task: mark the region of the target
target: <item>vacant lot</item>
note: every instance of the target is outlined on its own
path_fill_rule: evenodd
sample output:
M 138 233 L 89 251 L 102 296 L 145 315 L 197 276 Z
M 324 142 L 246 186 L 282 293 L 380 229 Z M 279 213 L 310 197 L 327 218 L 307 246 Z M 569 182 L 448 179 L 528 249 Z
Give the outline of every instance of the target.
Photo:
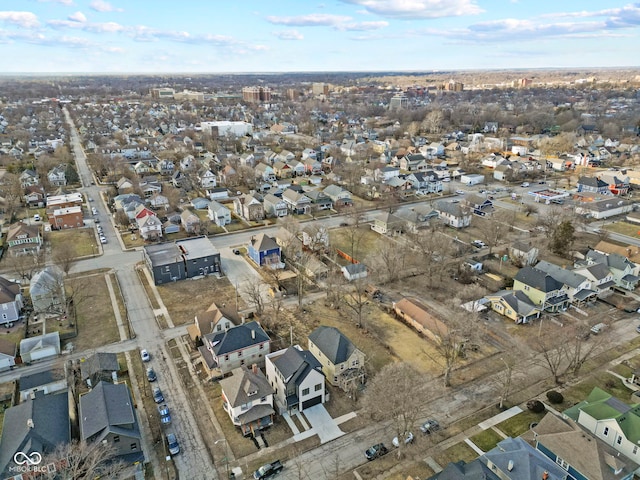
M 47 232 L 46 238 L 51 244 L 53 253 L 60 249 L 69 250 L 73 251 L 77 257 L 81 257 L 96 254 L 98 250 L 97 241 L 93 228 L 80 228 L 78 229 L 72 229 Z
M 228 307 L 235 306 L 236 298 L 238 298 L 238 310 L 244 310 L 246 306 L 240 297 L 236 297 L 236 292 L 234 286 L 230 284 L 226 277 L 219 279 L 214 276 L 208 276 L 203 278 L 189 279 L 158 286 L 157 288 L 174 324 L 178 325 L 193 322 L 196 314 L 207 309 L 213 302 L 222 307 L 224 303 Z
M 372 230 L 368 224 L 357 227 L 347 227 L 330 230 L 330 246 L 335 249 L 338 249 L 350 255 L 354 253 L 355 257 L 360 260 L 374 252 L 377 249 L 378 241 L 382 236 Z
M 78 328 L 78 336 L 70 341 L 75 345 L 75 351 L 80 351 L 97 348 L 103 345 L 119 341 L 120 339 L 111 300 L 108 291 L 104 273 L 88 275 L 74 277 L 72 281 L 82 283 L 82 289 L 75 298 L 75 303 Z M 113 282 L 113 286 L 116 296 L 119 295 L 117 283 Z
M 640 225 L 630 223 L 628 222 L 620 221 L 602 226 L 603 229 L 628 236 L 634 238 L 640 237 Z

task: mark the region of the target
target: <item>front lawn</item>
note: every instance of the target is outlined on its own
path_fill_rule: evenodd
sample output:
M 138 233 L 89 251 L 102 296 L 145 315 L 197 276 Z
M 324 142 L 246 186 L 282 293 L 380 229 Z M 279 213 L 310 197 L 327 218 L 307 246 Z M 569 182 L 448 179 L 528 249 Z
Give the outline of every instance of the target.
M 508 436 L 514 438 L 523 434 L 529 430 L 531 424 L 539 422 L 544 417 L 545 413 L 535 413 L 525 409 L 524 411 L 502 422 L 496 426 L 497 428 Z
M 492 429 L 488 429 L 470 438 L 473 443 L 484 452 L 487 452 L 493 449 L 502 438 L 499 434 Z
M 67 251 L 72 251 L 76 257 L 82 257 L 96 254 L 98 250 L 97 245 L 97 240 L 93 228 L 80 228 L 76 229 L 70 229 L 47 232 L 45 237 L 51 244 L 53 257 L 60 248 Z

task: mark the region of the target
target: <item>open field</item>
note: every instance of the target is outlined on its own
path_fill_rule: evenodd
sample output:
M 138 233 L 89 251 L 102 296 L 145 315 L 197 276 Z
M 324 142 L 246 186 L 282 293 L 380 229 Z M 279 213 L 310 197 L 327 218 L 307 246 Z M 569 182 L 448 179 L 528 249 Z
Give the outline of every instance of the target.
M 76 257 L 95 255 L 98 251 L 97 239 L 93 228 L 80 228 L 76 229 L 72 229 L 52 231 L 45 234 L 45 239 L 50 242 L 54 255 L 57 250 L 62 249 L 67 250 L 72 249 Z
M 174 324 L 179 325 L 193 322 L 196 314 L 207 309 L 214 301 L 219 305 L 235 306 L 236 298 L 236 292 L 234 286 L 230 284 L 226 276 L 219 279 L 212 275 L 203 278 L 189 279 L 158 286 L 156 286 Z M 238 297 L 239 303 L 238 307 L 241 311 L 246 308 L 242 298 Z

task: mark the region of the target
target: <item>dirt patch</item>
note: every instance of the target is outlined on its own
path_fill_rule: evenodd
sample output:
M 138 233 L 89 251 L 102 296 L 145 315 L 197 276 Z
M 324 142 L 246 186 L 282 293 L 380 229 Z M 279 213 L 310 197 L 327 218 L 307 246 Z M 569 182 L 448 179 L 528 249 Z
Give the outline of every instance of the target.
M 247 307 L 241 298 L 236 296 L 235 288 L 226 277 L 218 279 L 214 275 L 196 279 L 189 279 L 158 286 L 157 288 L 175 326 L 193 322 L 196 314 L 207 309 L 214 300 L 221 308 L 224 304 L 235 307 L 237 298 L 239 310 L 243 310 Z

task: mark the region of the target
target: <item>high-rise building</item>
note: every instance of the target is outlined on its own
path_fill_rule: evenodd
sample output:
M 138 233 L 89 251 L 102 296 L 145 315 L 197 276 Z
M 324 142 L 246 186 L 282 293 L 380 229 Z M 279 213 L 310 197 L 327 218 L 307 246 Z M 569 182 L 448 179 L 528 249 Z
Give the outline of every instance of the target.
M 161 87 L 163 88 L 154 88 L 150 89 L 150 93 L 152 97 L 152 98 L 157 99 L 173 99 L 175 92 L 175 90 L 171 88 Z
M 329 85 L 325 83 L 319 82 L 315 82 L 313 83 L 312 84 L 312 93 L 314 96 L 318 96 L 322 95 L 327 96 L 329 95 Z
M 390 99 L 389 106 L 390 110 L 404 109 L 408 108 L 409 104 L 409 100 L 407 96 L 403 93 L 399 93 L 395 95 Z
M 243 87 L 242 92 L 243 100 L 247 102 L 267 102 L 271 101 L 271 91 L 269 87 L 255 86 L 250 87 Z
M 459 92 L 463 91 L 464 87 L 464 85 L 462 82 L 458 82 L 451 80 L 443 85 L 443 89 L 446 91 L 452 91 Z

